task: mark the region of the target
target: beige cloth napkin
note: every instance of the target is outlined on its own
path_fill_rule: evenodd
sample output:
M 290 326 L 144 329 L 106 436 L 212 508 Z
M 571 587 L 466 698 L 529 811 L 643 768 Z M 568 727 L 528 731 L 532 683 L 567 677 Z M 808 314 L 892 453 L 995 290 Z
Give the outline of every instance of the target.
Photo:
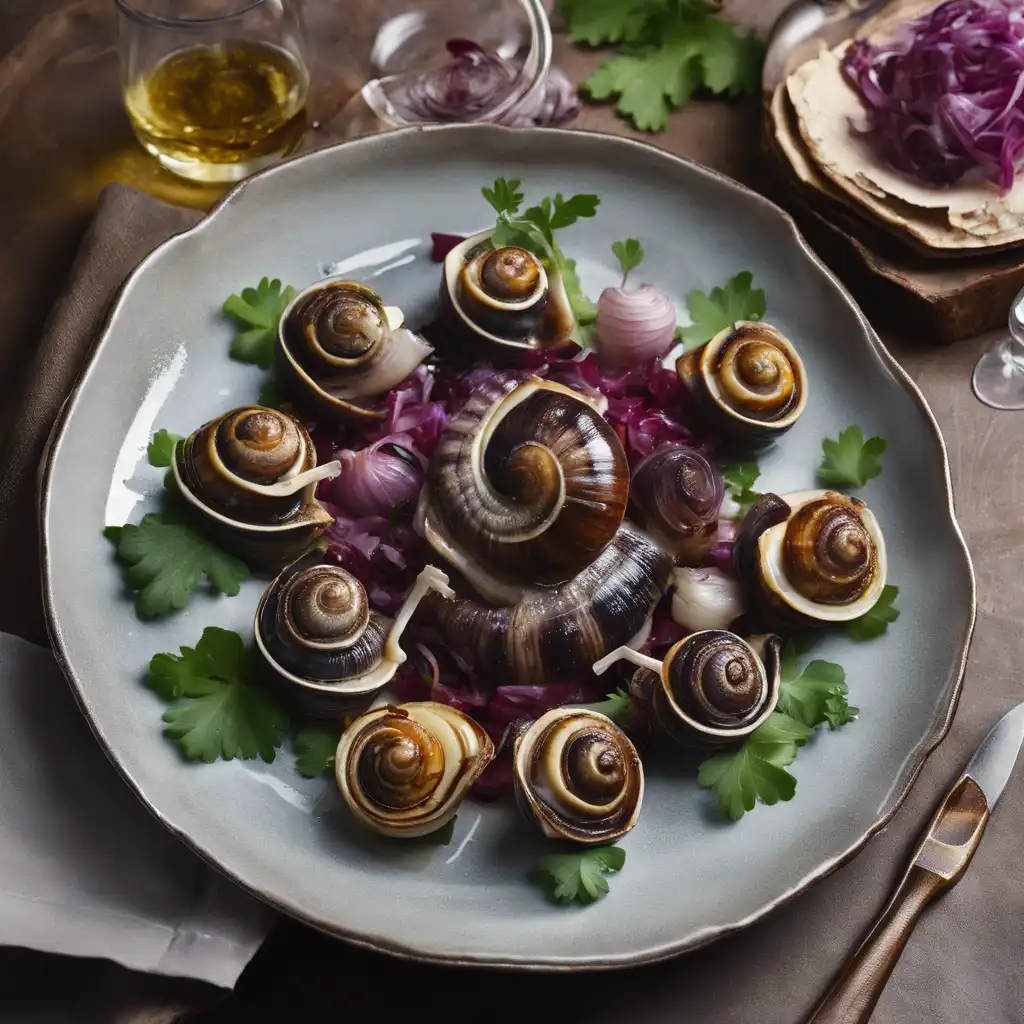
M 228 1004 L 236 1013 L 216 1020 L 299 1019 L 300 1015 L 334 1012 L 351 1021 L 376 1020 L 393 999 L 429 1020 L 445 1020 L 453 1014 L 495 1022 L 582 1020 L 590 1024 L 650 1024 L 673 1021 L 707 1024 L 796 1024 L 806 1015 L 883 903 L 932 808 L 993 722 L 1024 695 L 1020 662 L 1020 620 L 1024 613 L 1024 590 L 1018 581 L 1024 544 L 1016 479 L 1024 479 L 1024 417 L 984 410 L 969 394 L 969 369 L 984 340 L 950 349 L 901 353 L 931 403 L 949 442 L 962 516 L 979 573 L 981 613 L 965 689 L 952 732 L 927 764 L 902 811 L 856 860 L 756 925 L 694 954 L 623 973 L 531 975 L 435 968 L 399 961 L 347 946 L 291 922 L 277 929 L 259 955 L 260 967 L 244 974 Z M 962 883 L 924 914 L 881 1000 L 872 1024 L 1023 1024 L 1024 1013 L 1024 875 L 1020 844 L 1024 831 L 1024 769 L 1009 784 L 970 871 Z M 108 192 L 22 392 L 18 437 L 9 436 L 0 464 L 0 565 L 18 565 L 19 587 L 32 584 L 37 570 L 30 544 L 34 469 L 50 424 L 92 342 L 109 298 L 139 258 L 170 234 L 189 225 L 196 217 L 115 185 Z M 41 629 L 41 611 L 27 598 L 5 607 L 0 596 L 0 629 Z M 9 601 L 16 588 L 0 579 L 0 591 Z M 389 994 L 366 978 L 387 978 Z

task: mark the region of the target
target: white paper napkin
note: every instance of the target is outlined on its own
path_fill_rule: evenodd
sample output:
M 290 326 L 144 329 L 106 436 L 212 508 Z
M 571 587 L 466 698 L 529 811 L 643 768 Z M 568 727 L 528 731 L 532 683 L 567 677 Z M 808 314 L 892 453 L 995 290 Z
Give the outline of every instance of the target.
M 209 867 L 161 826 L 135 797 L 96 743 L 50 651 L 0 632 L 0 944 L 70 955 L 106 958 L 136 970 L 199 979 L 229 989 L 262 942 L 274 919 L 273 911 Z

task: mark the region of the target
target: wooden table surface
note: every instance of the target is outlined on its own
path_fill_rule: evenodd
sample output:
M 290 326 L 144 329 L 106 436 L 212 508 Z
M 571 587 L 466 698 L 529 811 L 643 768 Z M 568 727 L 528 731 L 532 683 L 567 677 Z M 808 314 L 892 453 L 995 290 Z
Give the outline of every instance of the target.
M 784 978 L 800 1005 L 810 1006 L 883 897 L 909 840 L 948 778 L 950 766 L 931 759 L 902 814 L 865 855 L 794 904 L 737 938 L 677 961 L 619 974 L 560 979 L 425 968 L 349 949 L 292 922 L 282 922 L 246 971 L 235 994 L 198 1018 L 208 1024 L 310 1018 L 323 1009 L 344 1022 L 391 1018 L 399 1002 L 414 1018 L 501 1021 L 523 1018 L 600 1021 L 704 1020 L 734 994 L 707 992 L 697 982 L 703 968 L 735 957 L 748 984 L 771 988 L 781 979 L 748 958 L 766 949 L 801 950 L 793 931 L 811 910 L 824 921 L 834 899 L 847 904 L 837 918 L 838 941 L 815 969 Z M 134 142 L 120 104 L 113 0 L 0 0 L 0 410 L 44 324 L 103 184 L 119 179 L 180 203 L 202 207 L 212 196 L 162 173 Z M 935 411 L 949 438 L 954 479 L 963 494 L 986 494 L 987 511 L 961 504 L 965 530 L 975 555 L 985 613 L 971 666 L 975 674 L 1008 669 L 1005 630 L 1024 613 L 1024 586 L 1006 561 L 1007 539 L 993 525 L 1016 515 L 1015 488 L 1000 485 L 1024 465 L 1024 420 L 990 413 L 972 399 L 967 382 L 977 343 L 935 353 L 891 336 L 904 363 L 926 392 L 943 396 Z M 59 959 L 21 950 L 0 950 L 0 1021 L 164 1022 L 208 999 L 213 991 L 196 984 L 137 975 L 106 962 Z M 759 184 L 758 101 L 741 103 L 697 102 L 671 117 L 669 129 L 652 141 L 755 185 Z M 305 0 L 313 37 L 314 115 L 327 122 L 316 141 L 332 137 L 330 117 L 357 84 L 374 0 Z M 977 928 L 969 908 L 950 897 L 941 917 L 937 911 L 920 926 L 876 1015 L 880 1022 L 967 1022 L 976 1001 L 967 990 L 948 1016 L 938 1014 L 912 980 L 930 977 L 929 943 L 941 943 L 941 927 Z M 783 5 L 783 0 L 733 0 L 726 12 L 763 33 Z M 600 59 L 557 40 L 557 61 L 579 81 Z M 579 127 L 636 135 L 606 107 L 585 108 Z M 968 750 L 996 715 L 983 701 L 971 709 L 959 745 Z M 996 948 L 985 955 L 1010 971 L 1020 955 Z M 682 1006 L 706 1008 L 698 1018 L 679 1014 Z M 390 979 L 385 987 L 370 983 L 384 971 Z M 848 902 L 854 886 L 862 899 Z

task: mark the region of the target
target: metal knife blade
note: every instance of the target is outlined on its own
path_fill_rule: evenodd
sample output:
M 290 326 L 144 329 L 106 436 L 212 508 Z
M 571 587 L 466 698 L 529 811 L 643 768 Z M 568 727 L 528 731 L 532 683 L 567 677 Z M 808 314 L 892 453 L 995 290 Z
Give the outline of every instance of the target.
M 1015 765 L 1024 740 L 1024 701 L 1005 714 L 988 733 L 966 767 L 964 774 L 976 782 L 984 794 L 990 810 L 994 807 L 1002 793 Z

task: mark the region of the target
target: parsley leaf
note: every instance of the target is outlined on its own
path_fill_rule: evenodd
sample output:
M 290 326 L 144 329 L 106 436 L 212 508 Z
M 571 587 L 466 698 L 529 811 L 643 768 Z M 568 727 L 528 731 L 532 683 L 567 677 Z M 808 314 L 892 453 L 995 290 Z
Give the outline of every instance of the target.
M 864 615 L 847 623 L 847 631 L 852 638 L 859 641 L 871 640 L 886 632 L 889 624 L 896 620 L 901 612 L 893 605 L 899 594 L 899 587 L 886 584 L 879 599 L 873 607 Z
M 130 589 L 137 591 L 136 610 L 140 618 L 152 618 L 185 608 L 202 575 L 206 575 L 213 589 L 229 596 L 238 595 L 241 583 L 249 577 L 249 570 L 245 563 L 223 551 L 171 513 L 145 515 L 140 524 L 105 528 L 104 535 L 116 545 L 117 556 L 123 564 L 124 579 Z
M 623 271 L 622 282 L 624 286 L 630 271 L 640 265 L 644 258 L 644 251 L 639 241 L 631 237 L 625 240 L 613 243 L 612 248 L 613 253 L 617 258 Z
M 157 468 L 163 468 L 170 467 L 174 458 L 175 448 L 178 441 L 182 440 L 181 436 L 170 432 L 162 428 L 156 432 L 147 448 L 147 457 L 150 465 Z
M 333 771 L 336 753 L 341 733 L 341 728 L 309 727 L 299 731 L 293 738 L 293 745 L 297 755 L 296 768 L 301 775 L 307 778 L 313 778 L 323 773 Z
M 272 364 L 278 325 L 284 310 L 295 294 L 295 289 L 291 286 L 282 287 L 281 280 L 263 277 L 255 289 L 250 287 L 243 290 L 241 295 L 233 294 L 223 304 L 223 312 L 234 320 L 240 328 L 231 344 L 230 353 L 231 357 L 242 362 L 253 363 L 267 370 Z
M 545 856 L 538 861 L 530 873 L 530 878 L 544 889 L 549 898 L 557 902 L 567 904 L 575 900 L 586 906 L 601 897 L 610 890 L 604 874 L 621 870 L 625 862 L 626 852 L 618 846 L 610 845 L 589 848 L 575 852 Z
M 853 425 L 840 432 L 838 440 L 824 439 L 822 445 L 824 455 L 817 475 L 823 483 L 836 487 L 862 487 L 869 480 L 882 473 L 881 456 L 886 448 L 886 440 L 878 435 L 865 441 L 860 426 Z
M 562 277 L 571 308 L 580 327 L 588 326 L 596 321 L 597 311 L 597 305 L 584 294 L 577 272 L 575 260 L 563 257 Z
M 253 672 L 249 653 L 238 633 L 208 626 L 195 648 L 180 647 L 180 655 L 158 654 L 151 660 L 149 684 L 162 698 L 178 700 L 164 712 L 165 735 L 178 742 L 185 759 L 205 761 L 260 758 L 268 763 L 272 761 L 288 727 L 288 715 L 272 696 L 250 682 Z
M 799 747 L 805 744 L 812 730 L 798 720 L 780 711 L 775 711 L 737 750 L 709 758 L 700 764 L 698 771 L 698 784 L 709 789 L 717 796 L 720 814 L 737 821 L 759 801 L 768 805 L 792 799 L 796 789 L 796 779 L 784 769 L 795 759 Z
M 718 466 L 731 497 L 742 507 L 748 506 L 759 498 L 761 494 L 751 489 L 760 475 L 760 468 L 755 460 L 721 460 Z
M 620 687 L 613 693 L 607 694 L 605 700 L 595 705 L 594 710 L 605 715 L 615 721 L 621 723 L 627 722 L 630 716 L 631 700 L 630 695 Z
M 569 26 L 571 41 L 592 46 L 619 42 L 634 43 L 642 38 L 652 11 L 657 7 L 648 0 L 562 0 L 560 7 Z
M 848 687 L 845 681 L 845 671 L 840 665 L 822 660 L 811 661 L 801 672 L 798 665 L 798 648 L 790 641 L 784 650 L 781 667 L 781 682 L 778 709 L 812 729 L 826 722 L 834 729 L 854 719 L 860 710 L 850 705 L 847 699 Z
M 692 325 L 678 329 L 677 336 L 684 341 L 687 351 L 705 343 L 737 321 L 756 321 L 762 319 L 766 310 L 765 290 L 752 288 L 753 274 L 745 270 L 731 278 L 723 287 L 713 287 L 708 295 L 697 289 L 687 296 L 686 302 Z
M 524 198 L 524 194 L 518 191 L 521 181 L 517 179 L 508 180 L 504 178 L 497 178 L 491 188 L 483 187 L 482 192 L 483 196 L 498 214 L 513 214 L 517 212 Z

